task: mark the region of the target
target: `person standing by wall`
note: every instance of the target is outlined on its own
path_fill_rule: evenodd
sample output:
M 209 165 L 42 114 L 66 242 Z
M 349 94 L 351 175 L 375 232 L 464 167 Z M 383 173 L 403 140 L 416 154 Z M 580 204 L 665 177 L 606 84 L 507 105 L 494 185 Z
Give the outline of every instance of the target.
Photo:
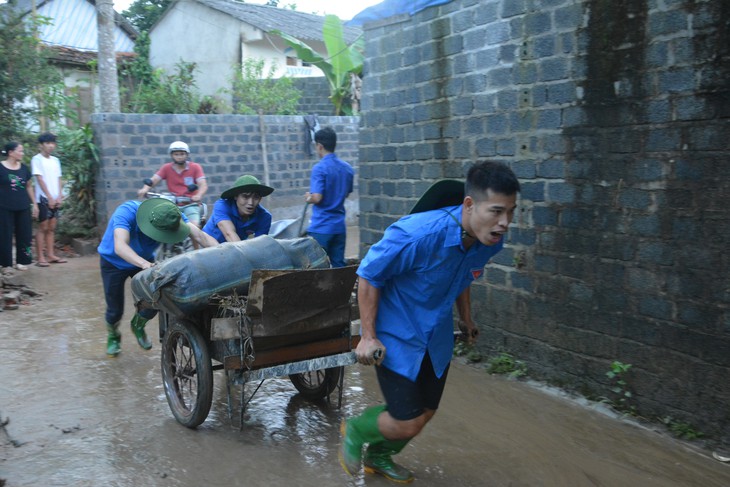
M 38 217 L 39 225 L 36 240 L 37 266 L 46 267 L 51 263 L 66 263 L 66 260 L 55 255 L 55 233 L 57 225 L 59 212 L 63 201 L 63 186 L 61 165 L 59 159 L 52 154 L 57 149 L 57 138 L 55 134 L 47 132 L 38 136 L 39 152 L 31 160 L 32 173 L 35 178 L 36 188 L 36 201 L 38 205 Z
M 337 141 L 337 133 L 330 127 L 326 127 L 315 132 L 315 145 L 320 161 L 313 166 L 310 183 L 310 191 L 305 193 L 305 201 L 314 205 L 308 233 L 323 247 L 330 259 L 332 267 L 342 267 L 346 265 L 344 254 L 346 242 L 346 229 L 344 201 L 353 190 L 354 171 L 350 164 L 338 158 L 335 153 Z
M 271 194 L 275 189 L 260 183 L 257 178 L 251 175 L 243 175 L 236 180 L 232 187 L 223 192 L 220 199 L 215 203 L 212 215 L 202 230 L 220 242 L 233 242 L 245 240 L 252 236 L 267 235 L 270 229 L 272 220 L 270 212 L 260 205 L 262 198 Z
M 141 271 L 154 265 L 154 253 L 161 243 L 173 244 L 182 241 L 189 236 L 202 247 L 216 246 L 218 242 L 189 221 L 175 204 L 163 198 L 154 198 L 143 201 L 128 201 L 120 205 L 112 215 L 97 250 L 100 256 L 101 275 L 106 303 L 105 319 L 108 334 L 107 341 L 107 355 L 114 357 L 121 352 L 121 335 L 119 328 L 124 309 L 125 281 Z M 156 315 L 157 310 L 147 309 L 136 313 L 131 321 L 131 329 L 141 347 L 148 351 L 152 346 L 145 332 L 145 324 Z
M 38 215 L 38 207 L 36 203 L 34 189 L 31 183 L 32 176 L 30 171 L 22 162 L 24 155 L 24 147 L 16 141 L 6 144 L 2 153 L 5 157 L 0 166 L 0 268 L 13 267 L 12 245 L 14 236 L 16 245 L 16 269 L 21 270 L 27 270 L 27 266 L 32 262 L 32 219 Z
M 385 350 L 384 356 L 376 367 L 377 378 L 386 404 L 368 408 L 360 415 L 347 420 L 342 425 L 343 436 L 339 454 L 342 466 L 349 475 L 358 473 L 362 462 L 366 472 L 380 474 L 391 480 L 403 483 L 413 481 L 413 474 L 393 461 L 392 456 L 400 452 L 412 438 L 418 435 L 435 414 L 443 393 L 454 345 L 453 308 L 455 303 L 460 318 L 459 327 L 473 344 L 479 335 L 470 310 L 470 284 L 483 275 L 485 264 L 502 249 L 504 236 L 513 217 L 520 185 L 512 170 L 500 163 L 485 161 L 474 164 L 468 171 L 466 184 L 453 180 L 443 180 L 432 186 L 422 197 L 408 216 L 402 218 L 387 228 L 382 239 L 371 247 L 358 268 L 358 300 L 361 323 L 361 339 L 355 351 L 359 363 L 373 364 L 373 350 Z

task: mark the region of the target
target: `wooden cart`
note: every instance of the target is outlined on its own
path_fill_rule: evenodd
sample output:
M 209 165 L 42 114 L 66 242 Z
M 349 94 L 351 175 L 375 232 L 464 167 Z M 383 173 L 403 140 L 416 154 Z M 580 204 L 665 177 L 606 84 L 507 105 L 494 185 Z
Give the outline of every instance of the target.
M 253 272 L 247 298 L 227 295 L 213 297 L 206 308 L 182 318 L 160 312 L 161 359 L 162 377 L 169 406 L 177 421 L 193 429 L 206 420 L 212 403 L 214 370 L 224 370 L 228 393 L 229 414 L 232 415 L 231 385 L 241 385 L 240 420 L 241 426 L 246 405 L 258 388 L 246 399 L 244 386 L 248 383 L 287 375 L 299 392 L 308 399 L 317 400 L 328 397 L 336 390 L 341 405 L 344 366 L 357 362 L 353 350 L 359 338 L 351 333 L 352 322 L 359 317 L 352 297 L 356 277 L 354 265 L 345 268 L 283 271 L 277 270 L 257 270 Z

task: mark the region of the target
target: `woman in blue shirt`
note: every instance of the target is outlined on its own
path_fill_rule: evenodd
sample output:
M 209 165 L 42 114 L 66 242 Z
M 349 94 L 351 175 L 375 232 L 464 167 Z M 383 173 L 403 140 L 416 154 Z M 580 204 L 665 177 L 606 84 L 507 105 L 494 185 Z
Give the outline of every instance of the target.
M 262 198 L 272 193 L 274 189 L 264 185 L 256 178 L 250 175 L 245 175 L 238 178 L 232 187 L 223 192 L 220 199 L 214 205 L 213 212 L 211 217 L 203 228 L 204 232 L 216 239 L 219 243 L 245 240 L 251 236 L 258 236 L 268 234 L 272 220 L 272 216 L 260 203 Z
M 453 307 L 455 303 L 460 319 L 459 326 L 472 342 L 478 337 L 477 328 L 471 317 L 469 288 L 471 283 L 483 275 L 485 265 L 503 247 L 503 239 L 514 214 L 519 183 L 513 172 L 503 164 L 487 161 L 476 164 L 469 169 L 466 184 L 448 180 L 438 182 L 427 191 L 408 216 L 402 218 L 386 229 L 383 238 L 369 249 L 359 268 L 358 299 L 361 323 L 361 339 L 356 349 L 358 362 L 372 365 L 374 350 L 387 351 L 376 368 L 379 383 L 386 405 L 372 407 L 343 423 L 343 437 L 340 453 L 341 463 L 348 474 L 355 475 L 363 462 L 366 473 L 377 473 L 397 482 L 413 481 L 412 472 L 393 462 L 392 458 L 431 420 L 440 402 L 453 350 Z M 363 459 L 362 448 L 366 443 L 367 448 Z

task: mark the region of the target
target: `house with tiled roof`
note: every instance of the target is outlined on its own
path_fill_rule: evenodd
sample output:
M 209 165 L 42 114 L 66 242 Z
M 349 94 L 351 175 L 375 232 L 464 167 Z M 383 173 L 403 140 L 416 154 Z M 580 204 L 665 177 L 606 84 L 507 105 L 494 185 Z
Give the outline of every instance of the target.
M 80 102 L 79 117 L 82 123 L 87 122 L 91 114 L 99 104 L 98 83 L 95 82 L 92 62 L 96 61 L 98 52 L 98 32 L 95 0 L 13 0 L 3 7 L 13 9 L 25 17 L 32 15 L 34 2 L 36 14 L 50 20 L 47 24 L 41 26 L 38 33 L 41 42 L 51 50 L 51 60 L 63 74 L 67 94 L 78 94 Z M 123 17 L 115 12 L 115 49 L 118 60 L 134 57 L 134 44 L 139 32 Z
M 291 48 L 272 32 L 278 30 L 301 40 L 323 55 L 327 53 L 322 34 L 324 17 L 289 9 L 253 4 L 232 0 L 174 0 L 150 31 L 150 62 L 152 66 L 172 73 L 179 61 L 194 62 L 197 68 L 195 75 L 198 88 L 203 95 L 217 95 L 220 88 L 229 88 L 234 67 L 240 69 L 242 61 L 248 58 L 264 59 L 266 72 L 274 64 L 278 75 L 297 77 L 324 76 L 318 68 L 302 62 Z M 362 33 L 357 27 L 343 27 L 343 36 L 348 44 L 352 42 Z

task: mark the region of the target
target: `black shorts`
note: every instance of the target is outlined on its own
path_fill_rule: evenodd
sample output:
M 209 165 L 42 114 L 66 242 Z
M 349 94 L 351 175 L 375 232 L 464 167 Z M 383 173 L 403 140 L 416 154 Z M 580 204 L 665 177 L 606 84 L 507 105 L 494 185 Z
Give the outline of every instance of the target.
M 38 214 L 38 221 L 41 222 L 52 219 L 57 217 L 60 208 L 55 208 L 51 209 L 48 205 L 48 199 L 42 195 L 40 199 L 41 200 L 38 204 L 39 213 Z
M 388 412 L 394 419 L 402 421 L 414 419 L 423 414 L 426 409 L 437 410 L 441 399 L 449 370 L 448 365 L 441 378 L 436 377 L 429 355 L 427 352 L 422 362 L 419 373 L 415 382 L 382 366 L 375 367 L 379 384 L 387 405 Z

